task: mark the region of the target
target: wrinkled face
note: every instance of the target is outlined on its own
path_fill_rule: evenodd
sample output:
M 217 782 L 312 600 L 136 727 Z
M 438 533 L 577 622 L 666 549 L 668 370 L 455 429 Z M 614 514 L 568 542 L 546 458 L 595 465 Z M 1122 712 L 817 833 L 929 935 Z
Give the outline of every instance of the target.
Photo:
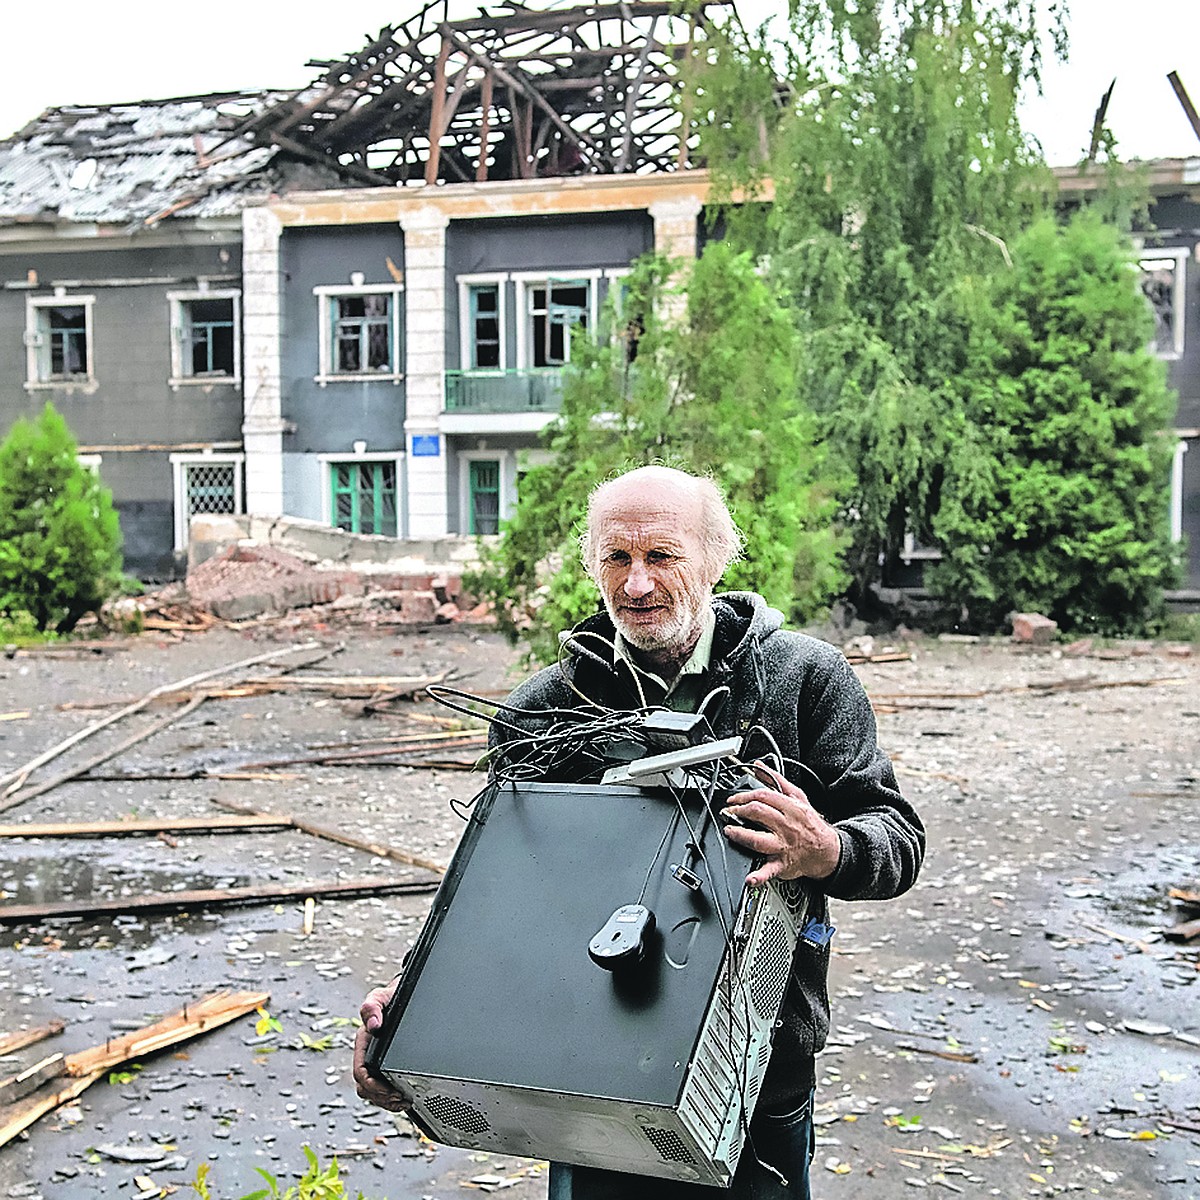
M 698 500 L 678 488 L 644 485 L 615 490 L 593 514 L 595 557 L 591 567 L 609 615 L 624 638 L 639 650 L 669 654 L 689 652 L 700 630 L 714 581 L 705 565 L 700 531 L 702 516 Z

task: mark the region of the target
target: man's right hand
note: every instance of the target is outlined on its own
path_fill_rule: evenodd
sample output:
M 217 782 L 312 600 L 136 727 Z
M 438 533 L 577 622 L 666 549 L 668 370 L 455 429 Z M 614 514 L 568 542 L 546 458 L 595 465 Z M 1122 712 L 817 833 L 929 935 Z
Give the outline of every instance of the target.
M 356 1034 L 353 1062 L 353 1075 L 358 1095 L 363 1099 L 377 1106 L 396 1112 L 409 1112 L 413 1102 L 411 1097 L 396 1089 L 387 1082 L 371 1074 L 366 1066 L 366 1053 L 370 1038 L 376 1035 L 382 1026 L 384 1008 L 391 1000 L 398 984 L 398 979 L 383 987 L 377 988 L 368 993 L 360 1007 L 362 1026 Z

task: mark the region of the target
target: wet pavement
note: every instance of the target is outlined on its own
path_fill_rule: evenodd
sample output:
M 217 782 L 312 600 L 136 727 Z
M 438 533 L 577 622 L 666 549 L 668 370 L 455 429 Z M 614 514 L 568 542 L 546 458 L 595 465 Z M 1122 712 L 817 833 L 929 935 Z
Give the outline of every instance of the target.
M 912 662 L 862 665 L 859 673 L 881 706 L 880 735 L 929 828 L 929 856 L 918 888 L 889 904 L 836 905 L 832 1044 L 821 1057 L 814 1195 L 872 1200 L 930 1188 L 976 1196 L 1092 1195 L 1200 1200 L 1200 946 L 1165 943 L 1157 931 L 1184 918 L 1166 889 L 1200 886 L 1200 661 L 1154 653 L 1097 658 L 919 641 Z M 424 895 L 318 901 L 312 934 L 304 935 L 299 901 L 206 912 L 0 927 L 0 1033 L 63 1017 L 65 1033 L 0 1062 L 0 1074 L 14 1073 L 49 1053 L 91 1047 L 218 988 L 270 990 L 270 1025 L 256 1013 L 113 1074 L 0 1150 L 0 1197 L 150 1196 L 187 1186 L 205 1162 L 213 1200 L 239 1197 L 263 1184 L 256 1167 L 290 1181 L 304 1168 L 303 1146 L 340 1159 L 349 1194 L 396 1200 L 502 1190 L 517 1200 L 545 1197 L 543 1166 L 428 1145 L 401 1120 L 358 1102 L 347 1070 L 354 1017 L 365 986 L 390 977 L 429 907 Z M 24 656 L 0 663 L 0 713 L 29 712 L 0 722 L 0 771 L 6 771 L 109 711 L 58 705 L 139 696 L 158 684 L 309 637 L 347 647 L 313 673 L 416 674 L 453 670 L 468 690 L 498 690 L 512 683 L 515 655 L 494 636 L 460 628 L 428 632 L 311 624 L 215 630 L 177 644 L 144 636 L 100 657 Z M 299 816 L 446 863 L 462 826 L 448 801 L 469 799 L 478 782 L 463 772 L 390 767 L 293 765 L 268 780 L 111 780 L 69 783 L 0 816 L 0 822 L 220 815 L 215 799 Z M 2 903 L 375 876 L 418 880 L 422 872 L 292 830 L 214 835 L 0 841 Z M 428 729 L 429 702 L 363 717 L 360 705 L 309 692 L 214 700 L 105 765 L 105 774 L 220 767 L 310 752 L 314 746 Z M 148 716 L 132 717 L 79 748 L 80 760 L 134 732 Z M 77 761 L 66 755 L 30 782 Z

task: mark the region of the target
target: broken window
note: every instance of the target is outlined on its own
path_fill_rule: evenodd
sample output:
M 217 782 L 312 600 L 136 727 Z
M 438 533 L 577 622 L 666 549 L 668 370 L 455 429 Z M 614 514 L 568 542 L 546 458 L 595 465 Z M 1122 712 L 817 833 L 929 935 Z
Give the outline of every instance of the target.
M 321 344 L 319 381 L 365 375 L 398 379 L 400 375 L 400 288 L 379 286 L 360 289 L 332 288 L 316 288 L 321 304 Z
M 355 533 L 397 537 L 397 473 L 395 460 L 377 461 L 350 461 L 330 463 L 332 511 L 331 523 L 337 527 Z
M 390 297 L 384 293 L 358 296 L 334 297 L 334 371 L 340 374 L 383 371 L 392 371 Z
M 47 384 L 89 381 L 93 378 L 92 358 L 91 297 L 56 297 L 51 300 L 38 297 L 29 299 L 27 311 L 26 345 L 27 349 L 27 380 L 33 384 Z
M 591 282 L 584 280 L 549 280 L 528 286 L 528 340 L 530 365 L 534 367 L 553 367 L 565 365 L 570 359 L 570 341 L 572 328 L 588 329 L 591 303 Z
M 184 381 L 239 380 L 238 353 L 239 329 L 238 292 L 170 294 L 172 321 L 172 382 Z
M 1175 358 L 1182 354 L 1184 343 L 1184 309 L 1183 305 L 1184 269 L 1187 251 L 1180 251 L 1162 255 L 1146 256 L 1140 259 L 1141 285 L 1154 317 L 1153 351 L 1162 357 Z

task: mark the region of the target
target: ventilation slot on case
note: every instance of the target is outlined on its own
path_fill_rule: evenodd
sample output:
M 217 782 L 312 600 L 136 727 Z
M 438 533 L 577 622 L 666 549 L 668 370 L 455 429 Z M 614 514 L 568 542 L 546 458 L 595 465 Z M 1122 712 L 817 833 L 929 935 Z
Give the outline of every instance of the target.
M 799 917 L 804 915 L 808 906 L 808 898 L 806 886 L 799 880 L 777 881 L 775 885 L 778 894 L 790 912 Z
M 764 1019 L 773 1019 L 782 1000 L 790 969 L 791 956 L 786 933 L 782 921 L 774 916 L 764 930 L 756 952 L 750 975 L 751 980 L 750 987 L 751 998 L 758 1015 Z
M 483 1134 L 491 1129 L 490 1123 L 483 1113 L 458 1099 L 442 1095 L 433 1095 L 425 1099 L 424 1106 L 435 1121 L 451 1128 L 470 1134 Z
M 686 1145 L 675 1131 L 658 1127 L 641 1126 L 642 1131 L 665 1161 L 685 1163 L 694 1163 L 695 1159 Z

